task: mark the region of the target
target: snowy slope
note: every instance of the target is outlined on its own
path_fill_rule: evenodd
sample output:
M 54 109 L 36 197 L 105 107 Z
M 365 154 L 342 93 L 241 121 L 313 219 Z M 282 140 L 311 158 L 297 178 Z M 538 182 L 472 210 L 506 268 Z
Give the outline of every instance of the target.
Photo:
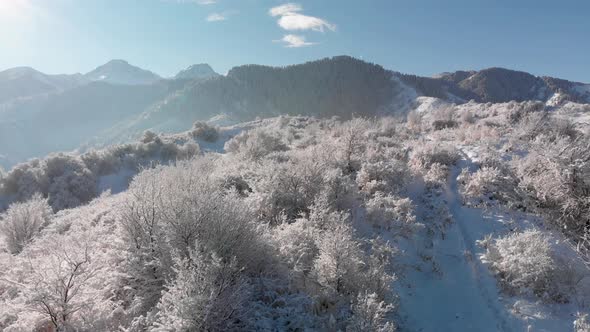
M 489 234 L 506 234 L 518 229 L 540 228 L 540 220 L 528 215 L 472 208 L 464 205 L 459 192 L 457 178 L 462 168 L 476 169 L 472 161 L 465 153 L 459 164 L 452 169 L 448 185 L 442 190 L 413 192 L 413 200 L 417 205 L 418 217 L 425 223 L 425 229 L 412 240 L 397 240 L 404 252 L 401 263 L 402 270 L 399 282 L 396 286 L 400 297 L 399 314 L 401 331 L 571 331 L 573 318 L 580 309 L 576 303 L 564 304 L 545 304 L 536 299 L 522 296 L 510 296 L 501 292 L 494 277 L 479 257 L 484 251 L 475 244 Z M 560 236 L 545 230 L 554 238 L 559 250 L 573 261 L 577 260 L 577 255 Z

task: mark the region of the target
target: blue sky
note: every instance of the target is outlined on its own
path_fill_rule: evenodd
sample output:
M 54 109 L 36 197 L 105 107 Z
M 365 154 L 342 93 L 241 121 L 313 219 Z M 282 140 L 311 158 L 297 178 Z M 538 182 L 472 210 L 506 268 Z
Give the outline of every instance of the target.
M 422 75 L 432 75 L 438 72 L 499 66 L 590 83 L 590 1 L 500 0 L 363 0 L 304 0 L 291 2 L 274 0 L 0 0 L 0 69 L 26 65 L 48 73 L 86 72 L 111 59 L 123 59 L 164 76 L 170 76 L 191 64 L 205 62 L 222 74 L 235 65 L 251 63 L 274 65 L 286 65 L 336 55 L 346 54 L 380 64 L 389 69 Z

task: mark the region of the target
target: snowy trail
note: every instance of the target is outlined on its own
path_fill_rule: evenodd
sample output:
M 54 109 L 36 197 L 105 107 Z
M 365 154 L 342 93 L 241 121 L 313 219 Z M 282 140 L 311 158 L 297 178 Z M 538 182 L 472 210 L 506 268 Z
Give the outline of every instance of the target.
M 479 250 L 475 242 L 492 231 L 494 226 L 489 220 L 484 220 L 483 210 L 466 207 L 462 204 L 458 190 L 457 177 L 462 167 L 471 167 L 471 162 L 465 158 L 451 172 L 449 184 L 442 195 L 418 201 L 417 213 L 428 213 L 432 200 L 439 200 L 446 206 L 453 222 L 444 228 L 444 237 L 438 232 L 429 232 L 434 237 L 425 240 L 423 244 L 417 243 L 415 248 L 405 248 L 408 255 L 408 265 L 412 265 L 411 258 L 431 265 L 414 266 L 406 271 L 402 279 L 402 286 L 398 289 L 400 294 L 400 314 L 402 319 L 401 330 L 408 331 L 521 331 L 525 330 L 522 322 L 511 315 L 501 301 L 501 295 L 494 278 L 477 257 Z M 412 250 L 417 256 L 412 258 Z

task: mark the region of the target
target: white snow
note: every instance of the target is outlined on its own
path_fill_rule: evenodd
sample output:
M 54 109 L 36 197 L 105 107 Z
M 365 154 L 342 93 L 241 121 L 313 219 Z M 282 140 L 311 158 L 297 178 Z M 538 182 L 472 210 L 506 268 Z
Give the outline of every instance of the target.
M 458 190 L 457 176 L 464 167 L 474 170 L 476 166 L 465 153 L 462 161 L 452 169 L 448 186 L 439 192 L 419 191 L 412 194 L 418 216 L 426 226 L 413 240 L 396 240 L 404 252 L 400 264 L 402 268 L 400 279 L 396 287 L 400 297 L 398 317 L 401 331 L 570 331 L 576 312 L 581 309 L 574 303 L 566 304 L 548 304 L 522 296 L 511 297 L 500 290 L 494 276 L 480 258 L 483 250 L 476 245 L 476 241 L 491 233 L 497 235 L 506 234 L 517 229 L 537 227 L 541 221 L 529 215 L 473 208 L 464 205 Z M 559 235 L 552 234 L 560 250 L 573 260 L 578 257 L 574 251 L 566 245 Z M 471 156 L 476 157 L 476 151 L 470 151 Z
M 433 97 L 426 97 L 422 96 L 416 98 L 417 107 L 415 108 L 416 112 L 423 114 L 429 114 L 442 107 L 448 106 L 452 105 L 452 104 L 442 99 L 437 98 Z
M 561 95 L 560 93 L 555 93 L 546 101 L 546 105 L 549 106 L 558 106 L 560 101 Z

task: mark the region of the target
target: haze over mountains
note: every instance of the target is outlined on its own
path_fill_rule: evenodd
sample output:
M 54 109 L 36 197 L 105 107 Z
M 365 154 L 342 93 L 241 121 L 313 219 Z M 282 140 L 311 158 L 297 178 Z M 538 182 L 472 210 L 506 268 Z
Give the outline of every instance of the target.
M 207 64 L 195 65 L 181 71 L 174 78 L 163 78 L 152 72 L 132 65 L 123 60 L 113 60 L 86 74 L 62 75 L 46 75 L 31 68 L 19 67 L 0 72 L 0 165 L 6 168 L 32 157 L 39 157 L 48 153 L 98 144 L 116 143 L 134 139 L 146 129 L 167 132 L 186 130 L 196 120 L 207 120 L 221 114 L 231 121 L 241 121 L 282 114 L 349 118 L 353 115 L 375 115 L 387 113 L 404 113 L 416 106 L 416 98 L 421 96 L 434 97 L 458 104 L 470 101 L 497 103 L 511 101 L 537 100 L 552 106 L 569 101 L 579 103 L 590 103 L 590 85 L 549 77 L 538 77 L 527 73 L 500 68 L 444 73 L 435 77 L 422 77 L 390 71 L 380 66 L 346 56 L 340 56 L 286 67 L 251 65 L 235 67 L 226 76 L 215 73 Z

